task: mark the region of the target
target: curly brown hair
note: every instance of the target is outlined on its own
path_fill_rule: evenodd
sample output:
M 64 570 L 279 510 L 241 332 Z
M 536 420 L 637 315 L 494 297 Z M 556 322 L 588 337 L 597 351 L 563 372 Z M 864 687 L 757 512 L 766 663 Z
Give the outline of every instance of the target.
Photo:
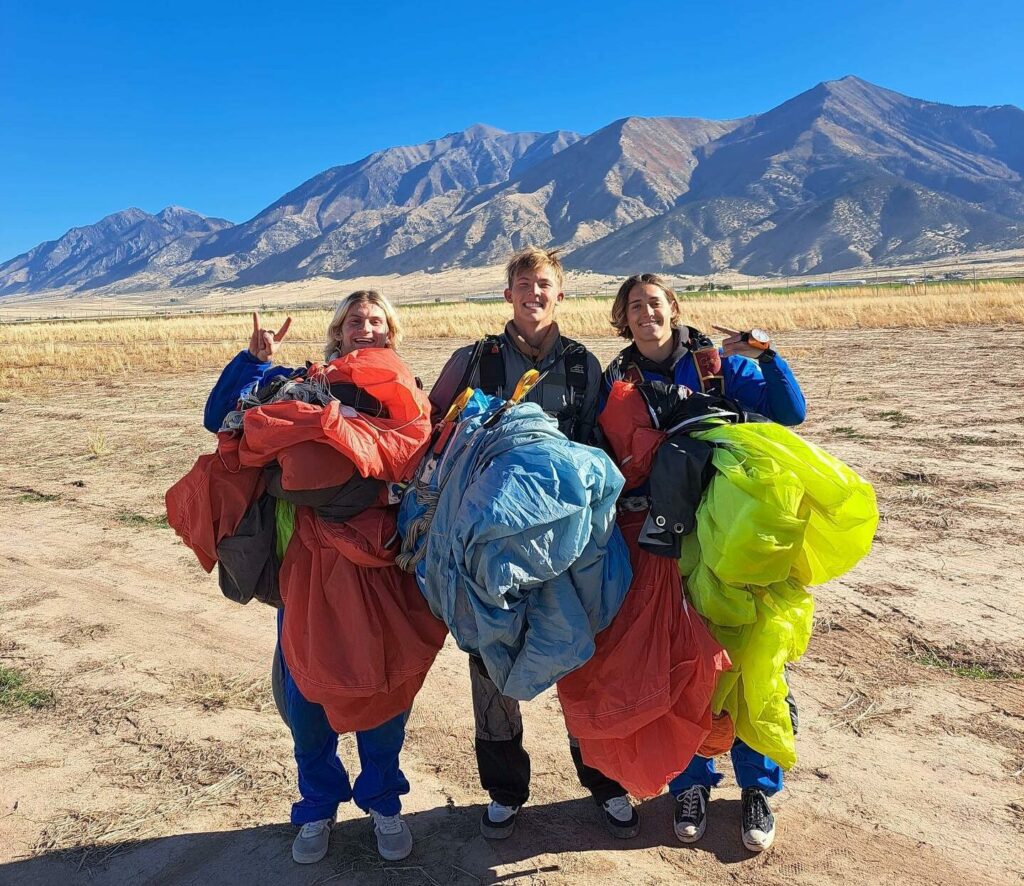
M 629 340 L 633 340 L 633 334 L 628 325 L 627 314 L 629 295 L 636 286 L 653 285 L 661 289 L 669 303 L 674 309 L 671 319 L 671 325 L 673 329 L 681 327 L 678 297 L 675 292 L 661 276 L 651 273 L 634 274 L 622 283 L 616 295 L 611 310 L 610 321 L 619 336 Z

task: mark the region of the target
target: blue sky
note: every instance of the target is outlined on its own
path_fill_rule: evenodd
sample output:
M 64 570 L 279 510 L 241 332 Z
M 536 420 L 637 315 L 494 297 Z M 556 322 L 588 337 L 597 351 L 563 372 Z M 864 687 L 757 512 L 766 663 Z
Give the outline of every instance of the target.
M 38 4 L 0 0 L 0 261 L 131 205 L 154 213 L 171 202 L 237 222 L 245 220 L 313 174 L 390 145 L 418 143 L 482 121 L 508 130 L 573 129 L 585 134 L 626 115 L 667 115 L 729 118 L 764 111 L 821 81 L 852 74 L 908 95 L 953 104 L 1024 104 L 1024 1 L 1014 0 L 972 3 L 932 0 L 847 3 L 731 0 L 708 3 L 518 2 L 514 4 L 385 2 L 358 4 L 305 2 L 228 4 L 215 2 Z

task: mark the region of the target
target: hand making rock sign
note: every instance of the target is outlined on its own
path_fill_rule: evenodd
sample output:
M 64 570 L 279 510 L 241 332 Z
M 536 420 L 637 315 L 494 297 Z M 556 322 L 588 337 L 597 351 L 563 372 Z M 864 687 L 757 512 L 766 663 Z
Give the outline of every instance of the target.
M 265 362 L 270 360 L 278 350 L 287 333 L 292 321 L 288 316 L 278 331 L 261 329 L 259 316 L 257 311 L 252 312 L 253 328 L 248 347 L 249 353 L 260 361 Z

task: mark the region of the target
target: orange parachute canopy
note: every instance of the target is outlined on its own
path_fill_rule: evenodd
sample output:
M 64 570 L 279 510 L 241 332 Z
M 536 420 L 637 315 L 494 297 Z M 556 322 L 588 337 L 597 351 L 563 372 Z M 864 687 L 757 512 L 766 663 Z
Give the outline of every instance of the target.
M 219 451 L 201 456 L 187 474 L 165 493 L 165 504 L 169 525 L 193 551 L 205 571 L 210 572 L 218 560 L 216 548 L 219 542 L 235 533 L 251 502 L 261 494 L 264 486 L 262 469 L 240 467 L 229 451 L 227 459 Z
M 241 464 L 264 465 L 276 459 L 282 466 L 282 483 L 286 489 L 310 489 L 338 485 L 347 479 L 320 480 L 318 485 L 309 485 L 311 468 L 292 448 L 310 441 L 326 445 L 348 460 L 361 475 L 389 481 L 409 480 L 419 462 L 431 431 L 429 402 L 410 371 L 394 351 L 388 348 L 360 349 L 326 364 L 311 367 L 306 378 L 323 380 L 325 384 L 349 383 L 379 401 L 387 411 L 387 418 L 358 413 L 334 400 L 324 407 L 292 400 L 282 401 L 246 410 L 239 452 Z M 304 455 L 315 455 L 318 463 L 329 464 L 325 453 L 306 449 Z M 331 471 L 343 471 L 339 464 Z
M 636 797 L 657 795 L 669 780 L 682 771 L 712 733 L 711 700 L 720 672 L 730 667 L 728 655 L 712 637 L 698 614 L 685 600 L 676 561 L 648 553 L 638 546 L 638 537 L 647 512 L 621 512 L 617 521 L 629 548 L 634 577 L 622 607 L 609 626 L 596 637 L 596 651 L 590 661 L 557 682 L 558 695 L 569 732 L 578 739 L 584 762 L 618 781 Z
M 667 435 L 663 431 L 652 428 L 652 420 L 642 396 L 637 393 L 636 385 L 622 381 L 617 381 L 612 385 L 605 408 L 599 416 L 598 423 L 608 442 L 615 460 L 626 481 L 625 489 L 634 489 L 646 481 L 651 471 L 654 458 L 659 447 Z
M 319 520 L 309 507 L 296 508 L 295 530 L 281 567 L 281 592 L 285 605 L 281 643 L 290 671 L 304 697 L 323 706 L 333 728 L 340 733 L 373 728 L 409 708 L 448 632 L 444 624 L 432 615 L 414 577 L 395 566 L 396 519 L 393 509 L 372 507 L 341 524 Z

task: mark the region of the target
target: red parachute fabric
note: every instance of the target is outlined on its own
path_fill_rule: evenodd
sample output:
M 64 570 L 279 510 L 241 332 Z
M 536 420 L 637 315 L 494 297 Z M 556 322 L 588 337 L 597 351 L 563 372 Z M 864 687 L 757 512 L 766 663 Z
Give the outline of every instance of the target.
M 728 712 L 723 711 L 712 717 L 712 731 L 698 750 L 700 756 L 709 758 L 719 756 L 729 752 L 735 741 L 735 730 L 734 723 Z
M 608 441 L 617 464 L 626 481 L 625 488 L 632 489 L 642 484 L 649 476 L 657 449 L 666 436 L 665 432 L 652 428 L 651 417 L 642 396 L 638 393 L 634 384 L 617 380 L 612 386 L 606 405 L 597 420 Z
M 340 733 L 374 728 L 409 708 L 448 632 L 444 624 L 433 616 L 413 577 L 395 566 L 396 517 L 393 509 L 371 508 L 341 524 L 320 521 L 310 508 L 296 508 L 295 531 L 281 567 L 281 592 L 285 605 L 281 645 L 291 673 L 304 697 L 323 706 L 333 728 Z
M 621 608 L 609 626 L 597 636 L 595 656 L 556 684 L 568 731 L 578 739 L 584 762 L 619 782 L 638 798 L 658 795 L 669 780 L 682 771 L 712 730 L 711 698 L 720 672 L 731 666 L 727 654 L 712 637 L 697 612 L 685 602 L 676 561 L 648 553 L 638 546 L 638 537 L 647 512 L 623 512 L 617 519 L 629 549 L 634 578 Z
M 418 387 L 410 371 L 393 350 L 385 348 L 359 350 L 320 366 L 312 366 L 308 378 L 322 377 L 327 384 L 350 383 L 381 402 L 387 409 L 388 419 L 354 412 L 335 400 L 324 407 L 296 401 L 284 401 L 246 410 L 244 414 L 244 431 L 238 455 L 244 465 L 264 465 L 276 459 L 280 462 L 282 453 L 299 444 L 311 441 L 324 443 L 353 463 L 361 475 L 389 481 L 402 481 L 411 479 L 431 432 L 429 400 Z M 289 471 L 301 472 L 301 466 L 290 466 Z M 325 482 L 314 489 L 338 484 Z M 289 478 L 288 483 L 304 481 Z
M 221 540 L 234 534 L 252 501 L 263 492 L 262 470 L 254 468 L 239 467 L 229 450 L 227 459 L 219 452 L 202 455 L 189 472 L 166 492 L 165 501 L 168 523 L 195 554 L 206 572 L 211 572 L 218 559 L 216 547 Z

